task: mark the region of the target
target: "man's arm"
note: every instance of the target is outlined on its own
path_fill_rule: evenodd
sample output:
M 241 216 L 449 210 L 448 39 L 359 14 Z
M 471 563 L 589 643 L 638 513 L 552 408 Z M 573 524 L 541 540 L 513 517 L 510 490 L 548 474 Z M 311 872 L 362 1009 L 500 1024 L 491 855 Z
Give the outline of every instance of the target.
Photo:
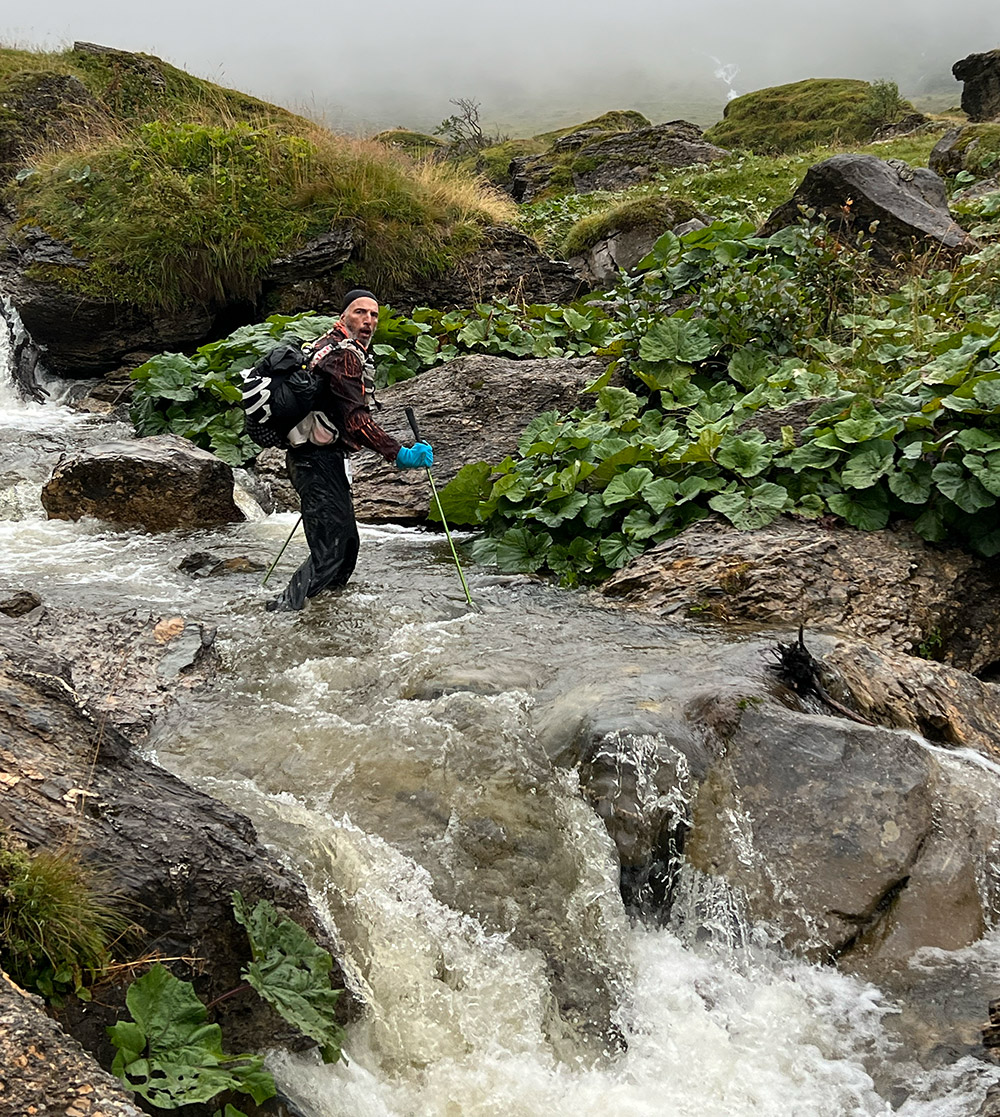
M 363 381 L 361 361 L 355 353 L 345 349 L 335 349 L 318 363 L 318 370 L 327 377 L 329 389 L 336 409 L 335 420 L 342 421 L 347 449 L 363 447 L 371 449 L 393 463 L 402 445 L 373 421 Z

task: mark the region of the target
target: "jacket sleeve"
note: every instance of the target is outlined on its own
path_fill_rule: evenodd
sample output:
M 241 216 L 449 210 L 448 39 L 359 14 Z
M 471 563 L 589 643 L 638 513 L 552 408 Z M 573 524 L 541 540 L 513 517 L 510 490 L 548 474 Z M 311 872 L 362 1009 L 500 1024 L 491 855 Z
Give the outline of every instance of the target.
M 401 447 L 400 443 L 373 421 L 364 385 L 361 362 L 357 355 L 345 349 L 335 349 L 318 363 L 318 370 L 326 376 L 335 411 L 335 417 L 340 420 L 348 450 L 353 446 L 369 448 L 393 463 Z

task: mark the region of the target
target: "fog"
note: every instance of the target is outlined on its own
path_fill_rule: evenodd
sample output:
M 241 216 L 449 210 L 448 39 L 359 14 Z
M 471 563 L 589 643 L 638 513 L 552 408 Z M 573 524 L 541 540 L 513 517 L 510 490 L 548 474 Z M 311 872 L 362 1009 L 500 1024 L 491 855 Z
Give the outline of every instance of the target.
M 453 110 L 449 100 L 466 97 L 479 103 L 485 128 L 517 135 L 575 121 L 610 108 L 638 108 L 657 121 L 683 116 L 705 125 L 720 117 L 728 96 L 776 84 L 819 76 L 897 80 L 902 92 L 958 104 L 961 88 L 950 73 L 952 63 L 970 53 L 1000 48 L 1000 4 L 995 0 L 866 0 L 844 0 L 822 8 L 791 0 L 622 0 L 618 3 L 507 0 L 502 4 L 471 4 L 466 0 L 424 0 L 421 4 L 320 5 L 301 0 L 280 3 L 180 0 L 154 8 L 129 0 L 7 0 L 0 21 L 0 42 L 32 49 L 59 50 L 79 40 L 154 54 L 199 76 L 302 111 L 340 130 L 362 133 L 397 124 L 429 131 Z

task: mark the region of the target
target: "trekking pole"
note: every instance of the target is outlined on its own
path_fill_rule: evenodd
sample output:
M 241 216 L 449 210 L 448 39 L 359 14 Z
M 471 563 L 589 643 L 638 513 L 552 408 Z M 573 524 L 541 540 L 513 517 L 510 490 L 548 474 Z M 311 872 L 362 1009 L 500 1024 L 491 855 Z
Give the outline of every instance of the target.
M 266 585 L 270 576 L 302 521 L 302 517 L 300 515 L 278 553 L 270 565 L 261 583 L 262 586 Z
M 461 583 L 469 606 L 474 608 L 474 605 L 441 504 L 431 470 L 429 465 L 426 470 L 429 483 L 446 536 L 448 540 Z M 404 410 L 416 442 L 421 440 L 418 425 L 412 408 L 406 406 Z

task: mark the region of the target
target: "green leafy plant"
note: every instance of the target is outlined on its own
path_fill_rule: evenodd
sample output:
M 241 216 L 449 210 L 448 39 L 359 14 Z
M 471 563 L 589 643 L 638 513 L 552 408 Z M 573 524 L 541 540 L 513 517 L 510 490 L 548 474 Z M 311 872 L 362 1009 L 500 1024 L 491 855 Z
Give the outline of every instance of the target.
M 222 1049 L 222 1032 L 218 1024 L 208 1023 L 208 1010 L 195 993 L 192 985 L 175 977 L 162 964 L 156 964 L 142 977 L 131 983 L 125 999 L 133 1020 L 119 1022 L 107 1030 L 117 1051 L 111 1072 L 152 1105 L 161 1109 L 174 1109 L 191 1104 L 208 1102 L 227 1092 L 247 1093 L 259 1104 L 276 1093 L 273 1079 L 263 1068 L 263 1057 L 251 1055 L 226 1055 Z
M 448 521 L 484 528 L 473 554 L 506 570 L 550 573 L 566 584 L 599 579 L 703 516 L 716 513 L 741 530 L 762 526 L 780 515 L 831 516 L 868 531 L 905 519 L 927 540 L 949 540 L 987 556 L 1000 552 L 1000 322 L 994 249 L 983 249 L 952 271 L 915 274 L 896 292 L 853 282 L 861 265 L 850 266 L 820 230 L 797 229 L 763 241 L 746 229 L 721 223 L 682 238 L 663 236 L 645 262 L 647 273 L 618 287 L 622 312 L 617 359 L 593 386 L 597 406 L 541 416 L 527 427 L 516 454 L 499 463 L 469 465 L 440 493 Z M 757 427 L 758 412 L 778 416 L 789 406 L 812 401 L 808 419 L 769 435 Z M 696 293 L 691 306 L 666 316 L 657 313 L 657 299 L 687 290 Z M 774 289 L 785 297 L 794 330 L 770 323 Z M 610 386 L 614 371 L 625 372 L 629 389 Z M 708 305 L 724 313 L 698 315 Z
M 273 1078 L 263 1069 L 263 1058 L 255 1055 L 228 1055 L 223 1052 L 221 1027 L 208 1021 L 209 1009 L 197 996 L 191 983 L 180 980 L 158 963 L 130 986 L 125 999 L 132 1019 L 115 1024 L 107 1030 L 117 1052 L 111 1069 L 115 1075 L 157 1109 L 174 1109 L 191 1104 L 208 1102 L 231 1093 L 248 1094 L 258 1105 L 276 1094 Z M 318 1042 L 325 1062 L 334 1062 L 342 1057 L 343 1030 L 333 1017 L 340 991 L 330 988 L 331 959 L 296 922 L 280 918 L 271 904 L 261 900 L 251 911 L 236 890 L 232 895 L 235 918 L 247 931 L 253 958 L 241 975 L 284 1019 Z M 241 1117 L 240 1111 L 226 1103 L 226 1117 Z

